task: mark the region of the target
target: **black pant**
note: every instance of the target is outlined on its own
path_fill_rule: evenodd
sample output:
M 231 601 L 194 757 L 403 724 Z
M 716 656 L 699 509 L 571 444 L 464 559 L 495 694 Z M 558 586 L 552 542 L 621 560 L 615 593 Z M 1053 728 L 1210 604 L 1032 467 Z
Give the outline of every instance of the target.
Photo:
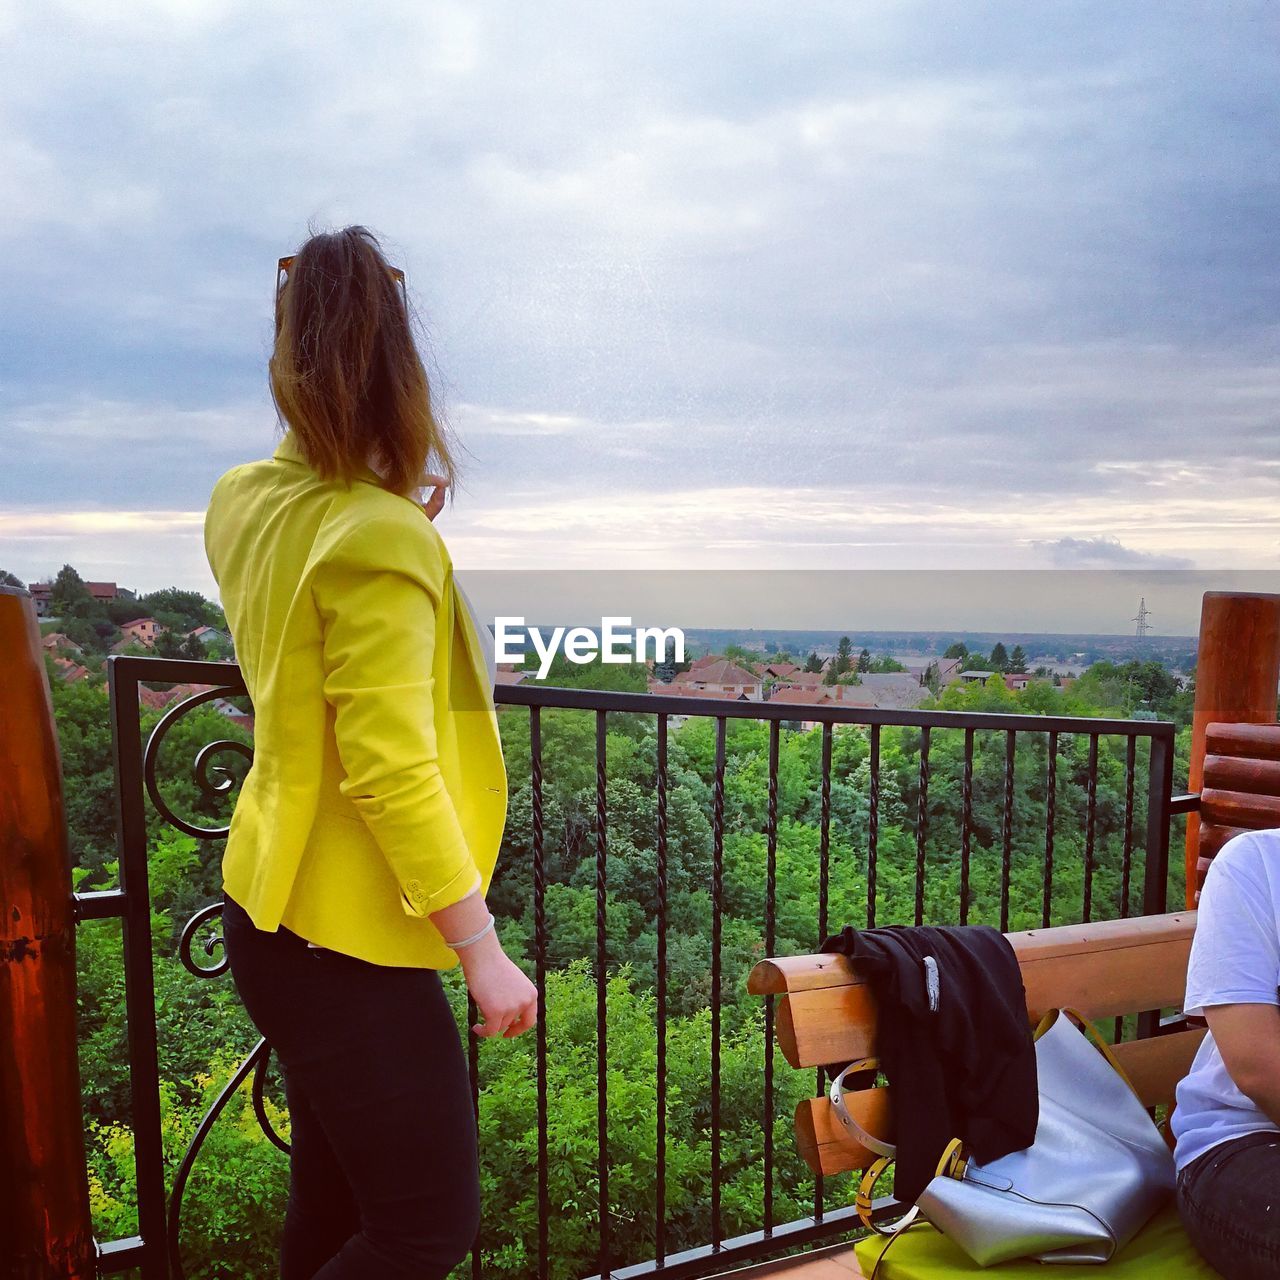
M 477 1137 L 465 1057 L 453 1014 L 438 970 L 375 965 L 338 952 L 314 949 L 282 925 L 274 934 L 257 929 L 243 909 L 228 896 L 223 915 L 225 947 L 235 985 L 254 1024 L 272 1046 L 282 1069 L 291 1123 L 290 1191 L 281 1245 L 280 1280 L 442 1280 L 468 1253 L 480 1223 Z
M 1179 1173 L 1176 1198 L 1183 1223 L 1195 1247 L 1212 1267 L 1229 1280 L 1273 1280 L 1280 1275 L 1280 1132 L 1256 1132 L 1217 1145 L 1200 1156 Z

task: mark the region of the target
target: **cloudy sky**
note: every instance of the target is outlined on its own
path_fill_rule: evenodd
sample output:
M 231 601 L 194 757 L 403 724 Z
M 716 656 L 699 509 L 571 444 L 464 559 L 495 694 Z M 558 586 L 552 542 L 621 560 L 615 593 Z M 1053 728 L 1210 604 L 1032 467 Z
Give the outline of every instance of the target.
M 460 568 L 974 568 L 1269 569 L 1280 563 L 1280 105 L 1279 12 L 1272 3 L 807 2 L 387 3 L 340 6 L 233 0 L 0 0 L 0 565 L 30 579 L 62 565 L 144 589 L 172 583 L 213 591 L 199 536 L 208 489 L 226 466 L 271 452 L 277 428 L 265 381 L 274 264 L 315 226 L 367 223 L 407 272 L 449 418 L 467 448 L 464 486 L 439 522 Z

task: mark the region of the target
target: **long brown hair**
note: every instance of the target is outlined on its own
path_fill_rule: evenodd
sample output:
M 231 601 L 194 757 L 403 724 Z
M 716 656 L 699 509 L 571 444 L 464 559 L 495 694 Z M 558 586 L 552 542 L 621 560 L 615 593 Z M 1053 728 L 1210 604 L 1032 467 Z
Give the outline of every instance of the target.
M 420 484 L 427 468 L 444 475 L 452 486 L 456 468 L 445 430 L 433 408 L 429 382 L 414 337 L 406 297 L 374 234 L 359 225 L 311 236 L 296 252 L 276 297 L 276 338 L 269 364 L 271 392 L 281 418 L 291 427 L 310 466 L 321 478 L 349 483 L 366 462 L 385 474 L 383 487 L 406 496 Z

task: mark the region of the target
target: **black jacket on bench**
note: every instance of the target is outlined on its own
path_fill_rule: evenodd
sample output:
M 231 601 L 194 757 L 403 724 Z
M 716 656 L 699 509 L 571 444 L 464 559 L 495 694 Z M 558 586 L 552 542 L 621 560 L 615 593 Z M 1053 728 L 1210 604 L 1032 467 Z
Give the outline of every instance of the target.
M 894 1196 L 903 1203 L 914 1202 L 932 1177 L 948 1141 L 959 1136 L 967 1154 L 982 1164 L 1032 1144 L 1039 1119 L 1035 1049 L 1017 957 L 1004 934 L 987 926 L 899 926 L 862 930 L 848 926 L 825 940 L 819 950 L 851 956 L 876 995 L 878 1014 L 876 1037 L 878 1058 L 893 1093 L 897 1154 L 894 1170 Z M 927 957 L 936 961 L 935 1000 L 931 1009 Z

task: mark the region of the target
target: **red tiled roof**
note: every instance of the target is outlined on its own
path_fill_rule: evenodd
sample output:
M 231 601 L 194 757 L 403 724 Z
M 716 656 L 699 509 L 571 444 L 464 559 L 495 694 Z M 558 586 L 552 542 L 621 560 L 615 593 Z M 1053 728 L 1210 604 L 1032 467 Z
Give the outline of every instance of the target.
M 800 688 L 776 688 L 769 701 L 782 703 L 788 705 L 816 705 L 823 702 L 837 701 L 836 686 L 817 687 L 809 686 Z
M 798 671 L 788 676 L 781 687 L 817 687 L 823 685 L 823 675 L 819 673 L 813 673 Z
M 693 682 L 710 684 L 736 686 L 760 684 L 760 678 L 749 671 L 726 659 L 718 659 L 714 662 L 703 666 L 694 671 L 683 673 L 686 677 L 686 683 Z
M 78 652 L 82 652 L 82 647 L 63 633 L 54 632 L 46 635 L 42 638 L 42 644 L 44 648 L 51 650 L 61 647 L 72 649 Z
M 653 680 L 648 683 L 648 692 L 659 695 L 667 695 L 694 698 L 725 699 L 733 700 L 744 698 L 744 694 L 731 690 L 721 690 L 701 689 L 687 685 L 665 684 L 661 681 Z

